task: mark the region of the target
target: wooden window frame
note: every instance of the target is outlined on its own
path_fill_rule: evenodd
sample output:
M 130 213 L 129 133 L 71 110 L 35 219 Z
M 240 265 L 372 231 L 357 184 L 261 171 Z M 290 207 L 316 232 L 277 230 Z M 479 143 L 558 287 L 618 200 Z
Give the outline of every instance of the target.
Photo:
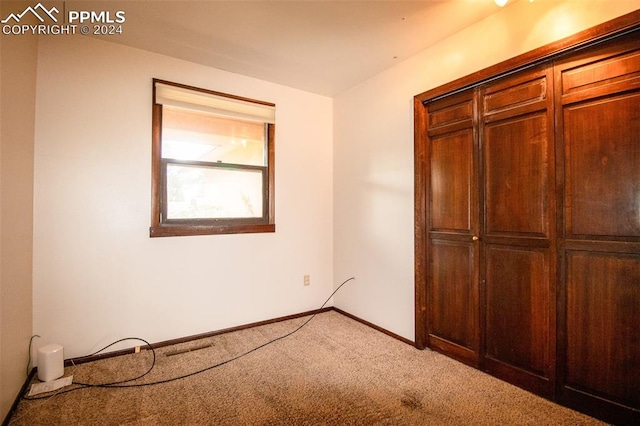
M 267 142 L 267 166 L 248 166 L 223 163 L 219 164 L 201 163 L 193 161 L 172 160 L 162 159 L 162 114 L 163 106 L 156 103 L 156 83 L 167 85 L 256 104 L 275 107 L 272 103 L 251 99 L 153 78 L 152 117 L 152 196 L 150 237 L 161 237 L 230 234 L 251 233 L 266 233 L 275 232 L 275 172 L 274 168 L 275 144 L 275 124 L 265 122 Z M 174 164 L 193 165 L 231 169 L 262 170 L 264 184 L 263 191 L 263 216 L 258 218 L 232 218 L 216 219 L 212 218 L 192 219 L 166 219 L 166 180 L 165 171 L 168 163 Z

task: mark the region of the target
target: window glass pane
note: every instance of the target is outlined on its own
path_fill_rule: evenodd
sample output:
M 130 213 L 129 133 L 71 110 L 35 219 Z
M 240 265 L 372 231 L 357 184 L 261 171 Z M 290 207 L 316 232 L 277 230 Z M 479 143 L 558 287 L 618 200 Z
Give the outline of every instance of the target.
M 266 150 L 265 123 L 245 121 L 220 117 L 215 115 L 193 110 L 164 106 L 162 114 L 162 158 L 197 161 L 216 162 L 235 164 L 266 166 Z
M 167 164 L 167 219 L 184 219 L 261 218 L 263 214 L 263 170 L 244 170 L 175 164 Z

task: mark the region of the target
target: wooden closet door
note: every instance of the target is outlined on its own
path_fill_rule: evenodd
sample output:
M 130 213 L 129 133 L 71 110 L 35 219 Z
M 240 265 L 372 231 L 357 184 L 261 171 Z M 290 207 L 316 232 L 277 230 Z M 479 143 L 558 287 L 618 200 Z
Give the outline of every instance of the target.
M 555 157 L 553 111 L 553 89 L 551 69 L 549 65 L 503 78 L 480 89 L 480 142 L 482 162 L 481 179 L 482 183 L 481 200 L 483 215 L 481 238 L 482 265 L 481 269 L 482 315 L 484 330 L 482 357 L 483 368 L 492 374 L 539 394 L 552 397 L 555 384 L 555 226 Z
M 471 365 L 478 366 L 479 335 L 478 326 L 478 299 L 477 232 L 478 228 L 477 197 L 477 171 L 476 162 L 477 152 L 476 133 L 473 126 L 475 106 L 472 90 L 427 104 L 428 117 L 427 180 L 428 219 L 427 240 L 427 345 Z
M 562 140 L 558 175 L 562 177 L 563 214 L 562 235 L 560 248 L 561 282 L 559 305 L 559 396 L 563 402 L 599 417 L 619 424 L 640 424 L 640 32 L 636 32 L 609 47 L 592 49 L 573 59 L 557 63 L 555 70 L 556 89 L 560 94 L 557 103 L 558 138 Z

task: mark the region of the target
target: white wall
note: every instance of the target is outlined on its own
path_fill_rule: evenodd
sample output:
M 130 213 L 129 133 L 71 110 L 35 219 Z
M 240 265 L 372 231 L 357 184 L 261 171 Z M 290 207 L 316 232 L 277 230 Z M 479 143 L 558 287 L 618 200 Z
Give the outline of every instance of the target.
M 38 42 L 37 38 L 29 35 L 22 37 L 1 37 L 0 50 L 0 157 L 0 323 L 0 419 L 4 419 L 25 381 L 29 339 L 32 332 L 32 309 L 33 173 L 35 102 L 35 88 Z M 5 16 L 6 9 L 0 5 L 0 16 Z
M 409 339 L 414 340 L 414 281 L 413 96 L 458 78 L 542 46 L 637 9 L 638 0 L 589 0 L 571 1 L 537 0 L 533 3 L 522 0 L 506 7 L 499 12 L 342 94 L 334 98 L 334 272 L 337 277 L 355 275 L 357 280 L 336 295 L 335 306 Z
M 119 338 L 137 335 L 153 343 L 315 309 L 327 298 L 333 289 L 332 200 L 332 99 L 143 51 L 76 35 L 41 37 L 38 61 L 35 157 L 33 331 L 41 336 L 39 344 L 55 342 L 64 345 L 66 358 L 87 354 Z M 276 103 L 277 113 L 275 150 L 276 233 L 258 234 L 149 238 L 151 171 L 151 81 L 153 77 Z M 311 286 L 303 287 L 303 274 L 311 274 Z

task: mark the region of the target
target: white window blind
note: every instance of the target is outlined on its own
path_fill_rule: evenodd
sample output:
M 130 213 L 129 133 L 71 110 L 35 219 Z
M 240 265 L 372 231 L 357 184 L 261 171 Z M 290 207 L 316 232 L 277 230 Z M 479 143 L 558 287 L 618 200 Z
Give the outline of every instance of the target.
M 156 82 L 155 85 L 155 103 L 170 106 L 200 111 L 226 117 L 265 123 L 275 123 L 275 106 L 262 104 L 208 93 Z

